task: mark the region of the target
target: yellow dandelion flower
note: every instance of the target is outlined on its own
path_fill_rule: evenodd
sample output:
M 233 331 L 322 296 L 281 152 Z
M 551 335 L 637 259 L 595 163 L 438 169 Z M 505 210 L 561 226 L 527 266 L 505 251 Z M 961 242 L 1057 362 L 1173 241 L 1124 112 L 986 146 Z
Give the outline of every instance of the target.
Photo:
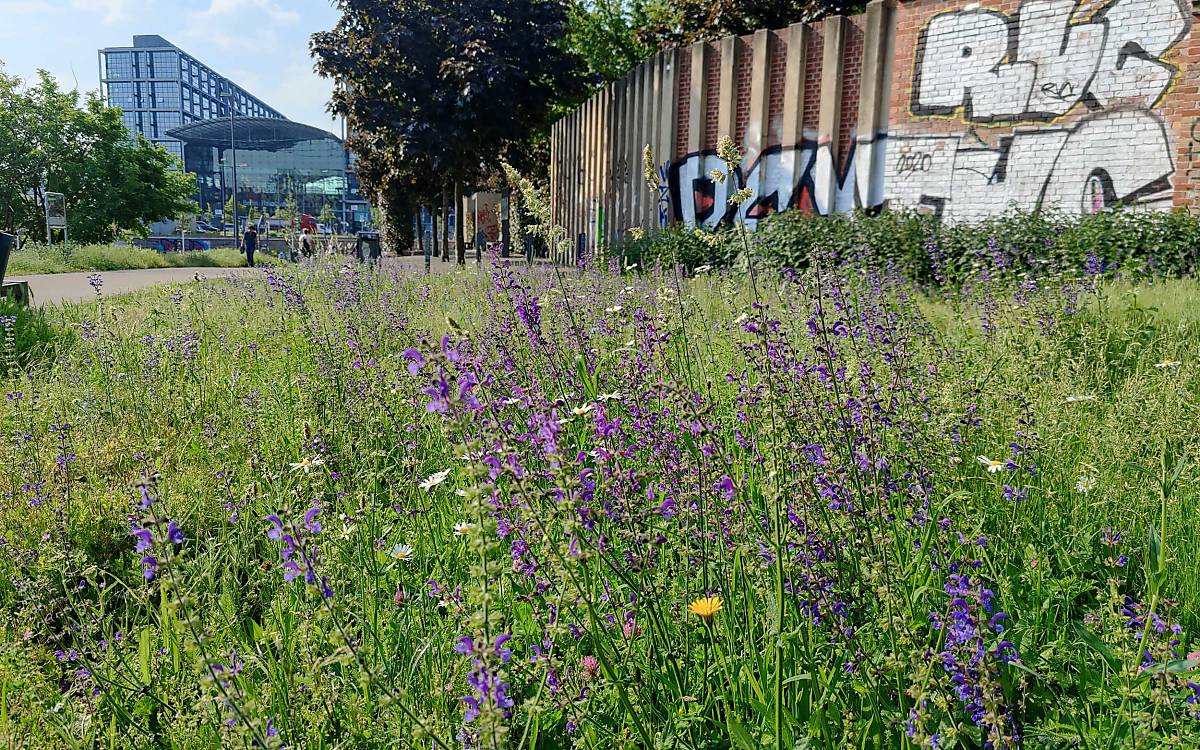
M 699 598 L 690 603 L 688 607 L 688 611 L 706 620 L 710 619 L 714 615 L 722 609 L 723 605 L 722 598 L 718 596 Z

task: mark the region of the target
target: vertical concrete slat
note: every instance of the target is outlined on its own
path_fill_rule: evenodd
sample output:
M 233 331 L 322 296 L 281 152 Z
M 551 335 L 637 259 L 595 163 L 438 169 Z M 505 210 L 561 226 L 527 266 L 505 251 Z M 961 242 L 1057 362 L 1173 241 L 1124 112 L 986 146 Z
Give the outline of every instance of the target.
M 637 225 L 645 229 L 651 229 L 650 218 L 652 207 L 644 176 L 643 156 L 646 145 L 653 147 L 656 112 L 655 88 L 657 72 L 657 57 L 647 60 L 645 67 L 642 91 L 643 103 L 642 107 L 643 115 L 636 155 L 634 184 L 640 198 Z
M 627 74 L 621 85 L 623 102 L 619 152 L 620 151 L 619 172 L 614 183 L 617 193 L 618 207 L 618 224 L 615 231 L 623 238 L 631 225 L 632 205 L 632 194 L 629 183 L 629 160 L 634 138 L 633 129 L 636 113 L 635 87 L 636 79 L 636 70 Z
M 550 138 L 551 144 L 550 177 L 550 202 L 551 208 L 550 215 L 552 223 L 557 223 L 558 195 L 557 175 L 558 171 L 558 161 L 561 157 L 561 149 L 558 142 L 558 136 L 561 119 L 552 125 Z
M 706 69 L 707 43 L 698 42 L 691 45 L 690 52 L 691 75 L 690 80 L 689 127 L 687 138 L 687 153 L 699 152 L 703 147 L 705 125 L 704 121 L 707 105 L 707 90 Z
M 585 163 L 586 185 L 584 205 L 585 217 L 586 248 L 590 251 L 594 248 L 595 229 L 594 224 L 594 210 L 595 190 L 594 185 L 596 166 L 595 159 L 596 153 L 595 142 L 597 131 L 595 124 L 595 119 L 598 102 L 597 96 L 593 95 L 587 103 L 585 150 Z
M 887 0 L 871 0 L 866 9 L 861 83 L 855 146 L 855 181 L 858 207 L 871 208 L 881 204 L 883 199 L 883 178 L 886 123 L 888 102 L 887 97 L 888 88 L 885 76 L 888 70 L 888 51 L 891 32 L 891 10 Z
M 719 42 L 720 48 L 720 74 L 718 120 L 718 141 L 726 136 L 730 138 L 735 137 L 737 96 L 736 83 L 736 70 L 738 38 L 734 36 L 723 37 Z
M 664 132 L 671 117 L 665 108 L 664 98 L 666 86 L 667 50 L 662 50 L 656 55 L 654 69 L 654 83 L 652 90 L 654 116 L 647 140 L 652 152 L 652 165 L 657 165 L 663 158 L 661 147 Z M 657 191 L 652 191 L 645 177 L 645 168 L 643 165 L 643 187 L 647 192 L 647 227 L 656 230 L 660 227 Z
M 647 109 L 648 98 L 646 92 L 649 62 L 645 62 L 638 66 L 634 86 L 635 114 L 631 129 L 631 149 L 629 157 L 629 173 L 627 179 L 627 188 L 631 194 L 631 211 L 629 223 L 630 227 L 643 227 L 644 203 L 643 193 L 638 188 L 641 152 L 648 114 Z
M 674 161 L 677 146 L 679 111 L 679 76 L 682 51 L 675 49 L 664 51 L 661 72 L 662 86 L 661 90 L 660 125 L 659 136 L 656 152 L 656 170 Z M 671 223 L 672 218 L 668 195 L 665 206 L 656 204 L 656 226 L 665 226 Z M 666 177 L 659 173 L 660 191 L 658 203 L 663 203 L 662 191 L 666 183 Z
M 833 213 L 836 209 L 838 144 L 842 95 L 843 67 L 846 18 L 842 16 L 831 16 L 823 21 L 823 53 L 822 57 L 820 109 L 818 117 L 817 153 L 814 172 L 815 198 L 818 213 Z
M 799 146 L 803 143 L 803 132 L 807 47 L 809 36 L 808 27 L 802 23 L 790 25 L 788 32 L 787 54 L 785 63 L 784 108 L 781 140 L 784 146 Z
M 759 30 L 753 36 L 750 59 L 751 73 L 749 116 L 742 146 L 745 164 L 749 165 L 754 163 L 766 145 L 768 122 L 771 33 L 766 30 Z M 760 169 L 759 179 L 764 178 Z

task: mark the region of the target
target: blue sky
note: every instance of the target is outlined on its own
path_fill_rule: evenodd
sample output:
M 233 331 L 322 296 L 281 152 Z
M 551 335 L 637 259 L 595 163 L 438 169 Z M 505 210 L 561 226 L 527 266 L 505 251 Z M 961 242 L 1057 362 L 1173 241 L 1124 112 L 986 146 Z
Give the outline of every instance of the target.
M 128 46 L 134 34 L 159 34 L 249 90 L 292 119 L 336 132 L 340 128 L 323 109 L 333 86 L 313 72 L 307 39 L 314 31 L 330 29 L 339 17 L 330 0 L 0 0 L 0 57 L 8 74 L 29 78 L 41 67 L 51 72 L 66 88 L 98 89 L 97 49 L 109 46 Z

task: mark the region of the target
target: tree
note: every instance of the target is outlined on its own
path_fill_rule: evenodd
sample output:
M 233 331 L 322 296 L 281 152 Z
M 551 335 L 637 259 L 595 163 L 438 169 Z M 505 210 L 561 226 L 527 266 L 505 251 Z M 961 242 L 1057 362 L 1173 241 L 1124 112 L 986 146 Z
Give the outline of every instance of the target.
M 194 177 L 185 173 L 173 155 L 141 138 L 131 139 L 118 109 L 106 107 L 95 94 L 88 94 L 81 106 L 78 92 L 60 90 L 54 78 L 40 71 L 37 82 L 30 85 L 0 72 L 0 228 L 23 229 L 34 237 L 42 235 L 43 197 L 45 191 L 65 194 L 69 235 L 78 242 L 108 242 L 122 232 L 145 235 L 153 222 L 172 219 L 187 207 L 195 190 Z
M 831 14 L 846 14 L 861 11 L 865 4 L 864 0 L 653 0 L 654 4 L 646 9 L 646 23 L 634 34 L 638 42 L 656 48 L 687 45 L 697 41 L 704 41 L 731 35 L 744 35 L 763 28 L 782 28 L 797 22 L 809 22 Z
M 569 25 L 564 44 L 584 62 L 591 82 L 615 81 L 656 52 L 656 47 L 640 37 L 639 31 L 652 26 L 654 13 L 659 11 L 659 6 L 652 4 L 652 0 L 573 0 L 569 9 Z M 559 103 L 564 110 L 573 109 L 578 102 L 570 101 Z
M 414 207 L 435 201 L 446 181 L 461 184 L 498 170 L 498 164 L 512 146 L 528 139 L 531 133 L 546 133 L 553 119 L 553 104 L 584 90 L 579 59 L 556 42 L 566 34 L 568 11 L 560 0 L 339 0 L 342 17 L 333 30 L 313 35 L 312 44 L 318 71 L 338 83 L 330 110 L 347 118 L 350 133 L 349 146 L 357 153 L 359 180 L 374 194 L 380 210 L 385 242 L 392 243 L 411 222 Z

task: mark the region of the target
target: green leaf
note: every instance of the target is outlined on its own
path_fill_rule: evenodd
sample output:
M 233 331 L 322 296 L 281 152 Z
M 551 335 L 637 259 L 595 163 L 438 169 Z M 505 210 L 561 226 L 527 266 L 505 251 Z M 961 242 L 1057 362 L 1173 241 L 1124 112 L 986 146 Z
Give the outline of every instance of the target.
M 139 645 L 139 658 L 140 676 L 143 684 L 147 686 L 151 684 L 151 658 L 153 634 L 151 627 L 148 626 L 143 628 L 140 634 Z
M 727 726 L 731 742 L 737 747 L 743 750 L 756 750 L 758 746 L 749 732 L 732 713 L 727 715 Z

